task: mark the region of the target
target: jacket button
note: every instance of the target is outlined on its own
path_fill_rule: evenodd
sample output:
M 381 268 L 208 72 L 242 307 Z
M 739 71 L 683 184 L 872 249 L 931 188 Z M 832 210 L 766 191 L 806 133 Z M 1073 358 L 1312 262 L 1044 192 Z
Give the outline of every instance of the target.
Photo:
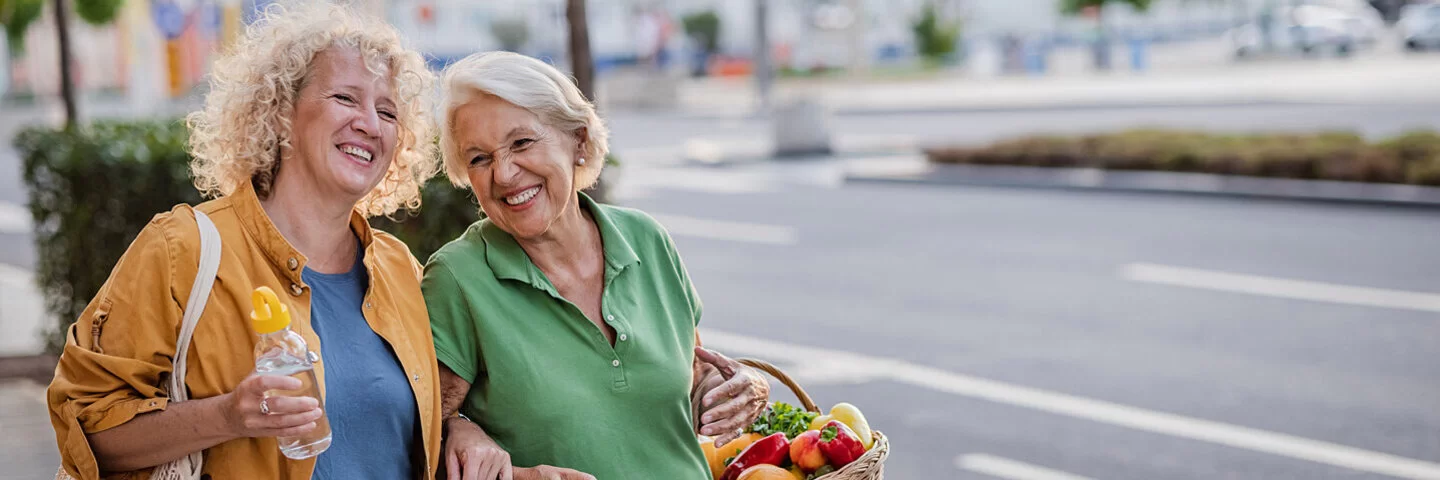
M 292 283 L 291 288 L 291 292 L 293 296 L 300 296 L 303 292 L 302 287 L 298 284 Z
M 298 265 L 298 262 L 296 258 L 292 257 L 290 258 L 289 258 L 287 263 L 289 268 L 289 269 L 293 270 L 297 269 Z

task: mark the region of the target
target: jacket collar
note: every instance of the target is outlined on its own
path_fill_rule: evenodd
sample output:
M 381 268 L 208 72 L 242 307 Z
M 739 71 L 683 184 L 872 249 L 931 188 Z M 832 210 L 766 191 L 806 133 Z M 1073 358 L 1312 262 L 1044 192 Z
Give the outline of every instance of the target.
M 262 206 L 253 186 L 248 181 L 244 183 L 228 196 L 242 226 L 270 262 L 284 272 L 296 285 L 301 283 L 301 273 L 308 260 L 305 256 L 289 243 L 274 225 Z M 373 232 L 367 219 L 357 210 L 352 209 L 350 222 L 351 230 L 359 237 L 361 247 L 364 251 L 364 263 L 368 266 L 373 263 L 374 251 L 369 248 L 373 240 Z

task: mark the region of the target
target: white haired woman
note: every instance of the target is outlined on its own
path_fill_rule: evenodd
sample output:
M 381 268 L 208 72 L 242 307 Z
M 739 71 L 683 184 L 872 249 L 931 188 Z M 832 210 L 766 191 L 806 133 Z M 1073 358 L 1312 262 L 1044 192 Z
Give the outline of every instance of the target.
M 203 478 L 232 479 L 327 478 L 361 479 L 433 478 L 440 452 L 441 430 L 437 368 L 420 287 L 420 266 L 401 241 L 370 228 L 366 217 L 419 207 L 421 183 L 436 171 L 428 100 L 434 80 L 419 54 L 403 47 L 396 32 L 382 22 L 324 2 L 270 7 L 240 42 L 215 64 L 204 109 L 189 116 L 195 185 L 204 193 L 217 198 L 194 207 L 183 205 L 156 216 L 140 233 L 71 330 L 47 397 L 65 471 L 78 478 L 148 478 L 150 468 L 203 450 Z M 265 397 L 266 391 L 299 389 L 301 381 L 288 376 L 253 374 L 255 335 L 249 319 L 252 289 L 261 286 L 286 293 L 295 330 L 322 360 L 314 367 L 326 400 L 323 411 L 315 397 Z M 198 267 L 199 241 L 196 211 L 212 219 L 224 246 L 217 277 L 193 336 L 185 385 L 193 401 L 170 403 L 165 381 L 175 370 L 177 332 Z M 299 435 L 314 429 L 322 413 L 328 418 L 333 442 L 317 457 L 296 461 L 283 457 L 275 437 Z
M 536 59 L 503 51 L 472 55 L 450 66 L 443 76 L 441 147 L 448 176 L 455 185 L 470 187 L 486 217 L 437 252 L 426 266 L 423 287 L 441 369 L 442 405 L 450 435 L 445 452 L 452 479 L 511 478 L 511 465 L 538 468 L 548 478 L 593 478 L 615 480 L 631 478 L 700 479 L 711 476 L 695 433 L 720 436 L 723 444 L 758 417 L 768 401 L 769 385 L 756 371 L 701 346 L 696 327 L 701 318 L 701 302 L 670 237 L 657 221 L 640 211 L 600 204 L 580 191 L 597 180 L 607 152 L 607 131 L 592 105 L 564 74 Z

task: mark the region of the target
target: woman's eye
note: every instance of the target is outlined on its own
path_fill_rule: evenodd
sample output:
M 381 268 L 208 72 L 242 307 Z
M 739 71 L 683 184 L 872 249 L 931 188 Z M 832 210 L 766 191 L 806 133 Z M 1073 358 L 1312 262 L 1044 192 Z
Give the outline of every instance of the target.
M 482 165 L 489 162 L 489 157 L 483 156 L 475 156 L 470 160 L 469 165 L 472 166 Z
M 396 121 L 398 117 L 393 112 L 387 111 L 380 111 L 379 114 L 382 117 L 390 121 Z
M 354 99 L 350 96 L 345 94 L 337 94 L 332 97 L 345 103 L 355 103 Z
M 524 138 L 515 141 L 512 145 L 512 149 L 522 149 L 528 146 L 534 142 L 534 139 Z

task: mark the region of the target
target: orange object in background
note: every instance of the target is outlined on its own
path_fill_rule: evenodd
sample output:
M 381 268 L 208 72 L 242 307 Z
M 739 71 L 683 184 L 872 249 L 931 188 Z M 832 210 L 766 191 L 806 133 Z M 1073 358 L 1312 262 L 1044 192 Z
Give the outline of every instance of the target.
M 708 73 L 712 76 L 723 77 L 746 76 L 750 75 L 753 70 L 753 63 L 747 59 L 717 56 L 712 57 L 707 66 Z
M 182 45 L 178 39 L 170 39 L 166 41 L 166 48 L 168 76 L 171 97 L 177 97 L 181 96 L 184 90 L 184 80 L 182 56 Z

